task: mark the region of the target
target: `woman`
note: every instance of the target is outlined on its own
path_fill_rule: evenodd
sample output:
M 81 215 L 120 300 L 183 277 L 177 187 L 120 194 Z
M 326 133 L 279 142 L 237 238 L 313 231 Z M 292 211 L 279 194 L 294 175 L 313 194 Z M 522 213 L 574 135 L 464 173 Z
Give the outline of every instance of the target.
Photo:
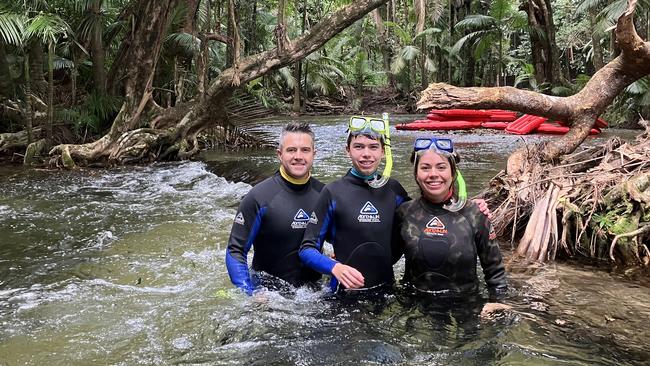
M 505 272 L 499 248 L 495 240 L 495 234 L 487 217 L 481 213 L 476 205 L 465 200 L 466 194 L 462 176 L 457 168 L 458 156 L 454 151 L 452 141 L 448 139 L 426 138 L 419 138 L 415 140 L 411 161 L 414 165 L 414 175 L 421 192 L 419 198 L 401 205 L 398 210 L 398 217 L 401 222 L 400 233 L 405 243 L 405 261 L 404 282 L 421 292 L 451 295 L 471 294 L 478 290 L 478 282 L 476 260 L 477 255 L 480 261 L 491 299 L 495 299 L 506 293 L 507 289 Z

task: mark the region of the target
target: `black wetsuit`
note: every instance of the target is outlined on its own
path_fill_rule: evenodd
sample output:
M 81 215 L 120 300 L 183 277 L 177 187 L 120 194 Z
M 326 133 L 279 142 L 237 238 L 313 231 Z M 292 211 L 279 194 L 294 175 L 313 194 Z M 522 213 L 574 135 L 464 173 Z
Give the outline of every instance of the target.
M 400 232 L 404 243 L 405 262 L 404 282 L 422 291 L 455 294 L 464 294 L 477 291 L 478 285 L 476 258 L 479 258 L 490 295 L 497 296 L 504 294 L 507 289 L 505 272 L 499 248 L 494 240 L 494 233 L 490 222 L 474 203 L 467 203 L 465 207 L 457 212 L 451 212 L 443 208 L 441 204 L 434 204 L 421 197 L 401 206 L 398 210 L 398 219 L 403 223 Z
M 300 258 L 308 266 L 322 273 L 330 274 L 335 264 L 339 262 L 353 267 L 361 272 L 364 277 L 364 284 L 367 289 L 384 284 L 392 284 L 394 280 L 392 264 L 400 257 L 392 249 L 391 244 L 399 247 L 399 227 L 394 221 L 397 207 L 409 198 L 405 190 L 396 180 L 390 179 L 387 184 L 380 188 L 371 188 L 363 179 L 353 176 L 349 171 L 344 177 L 325 186 L 317 202 L 300 249 Z M 326 240 L 332 244 L 336 261 L 322 254 L 322 244 Z M 333 290 L 338 285 L 333 277 Z
M 252 188 L 242 201 L 233 224 L 226 252 L 226 264 L 232 283 L 250 294 L 254 288 L 247 266 L 247 255 L 251 246 L 255 246 L 252 267 L 256 271 L 262 271 L 282 279 L 296 286 L 320 279 L 320 274 L 304 266 L 299 260 L 298 251 L 314 205 L 324 184 L 312 177 L 305 185 L 296 185 L 284 180 L 278 171 L 274 176 L 268 178 Z

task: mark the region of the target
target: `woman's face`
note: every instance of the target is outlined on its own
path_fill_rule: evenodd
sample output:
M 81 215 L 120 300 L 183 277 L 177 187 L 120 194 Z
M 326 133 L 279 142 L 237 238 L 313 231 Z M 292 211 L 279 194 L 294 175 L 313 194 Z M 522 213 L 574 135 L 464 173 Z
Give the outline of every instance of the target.
M 453 180 L 451 167 L 449 161 L 444 157 L 431 150 L 427 150 L 420 156 L 417 167 L 416 174 L 416 180 L 421 189 L 423 196 L 432 202 L 437 203 L 444 202 L 448 197 Z

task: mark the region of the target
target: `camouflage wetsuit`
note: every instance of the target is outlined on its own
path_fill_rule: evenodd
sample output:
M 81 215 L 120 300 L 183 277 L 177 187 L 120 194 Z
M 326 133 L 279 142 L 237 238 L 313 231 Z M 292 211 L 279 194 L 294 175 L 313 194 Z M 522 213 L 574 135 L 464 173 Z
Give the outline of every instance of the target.
M 242 201 L 233 224 L 226 252 L 226 264 L 232 283 L 250 294 L 254 286 L 248 271 L 247 254 L 253 245 L 254 251 L 252 268 L 257 271 L 263 271 L 286 281 L 296 286 L 319 279 L 321 275 L 303 265 L 299 260 L 298 252 L 310 214 L 324 184 L 312 177 L 305 185 L 298 185 L 287 182 L 277 171 L 274 176 L 268 178 L 252 188 Z
M 406 200 L 410 199 L 402 186 L 395 179 L 390 179 L 387 184 L 379 188 L 372 188 L 362 179 L 355 176 L 348 172 L 344 177 L 325 186 L 319 198 L 306 231 L 300 251 L 300 258 L 308 266 L 324 274 L 330 274 L 337 261 L 353 267 L 361 272 L 364 277 L 365 288 L 369 288 L 394 282 L 394 278 L 392 265 L 400 256 L 401 252 L 395 252 L 390 245 L 395 245 L 400 241 L 398 225 L 394 223 L 396 208 Z M 333 245 L 336 261 L 322 254 L 322 246 L 325 239 Z M 338 284 L 333 276 L 332 289 L 336 288 Z
M 457 212 L 451 212 L 443 208 L 441 204 L 434 204 L 421 197 L 404 204 L 398 209 L 398 217 L 402 224 L 400 233 L 404 241 L 405 264 L 404 281 L 422 291 L 447 293 L 451 294 L 470 293 L 478 289 L 478 284 L 476 260 L 478 254 L 490 295 L 502 295 L 507 288 L 505 272 L 499 248 L 495 241 L 492 227 L 487 217 L 480 212 L 476 204 L 468 202 L 464 208 Z

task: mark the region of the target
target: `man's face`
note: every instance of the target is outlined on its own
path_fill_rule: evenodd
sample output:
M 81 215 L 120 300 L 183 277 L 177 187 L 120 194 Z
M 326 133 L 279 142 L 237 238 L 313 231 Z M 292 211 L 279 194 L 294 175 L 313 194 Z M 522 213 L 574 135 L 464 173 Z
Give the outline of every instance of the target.
M 346 148 L 348 156 L 349 156 L 354 167 L 360 173 L 364 175 L 371 175 L 376 171 L 384 154 L 384 150 L 379 139 L 374 140 L 364 135 L 352 136 L 349 144 Z
M 315 153 L 314 144 L 313 140 L 309 134 L 298 132 L 289 132 L 284 135 L 280 148 L 277 151 L 277 155 L 283 168 L 292 178 L 299 179 L 306 178 L 311 170 Z

